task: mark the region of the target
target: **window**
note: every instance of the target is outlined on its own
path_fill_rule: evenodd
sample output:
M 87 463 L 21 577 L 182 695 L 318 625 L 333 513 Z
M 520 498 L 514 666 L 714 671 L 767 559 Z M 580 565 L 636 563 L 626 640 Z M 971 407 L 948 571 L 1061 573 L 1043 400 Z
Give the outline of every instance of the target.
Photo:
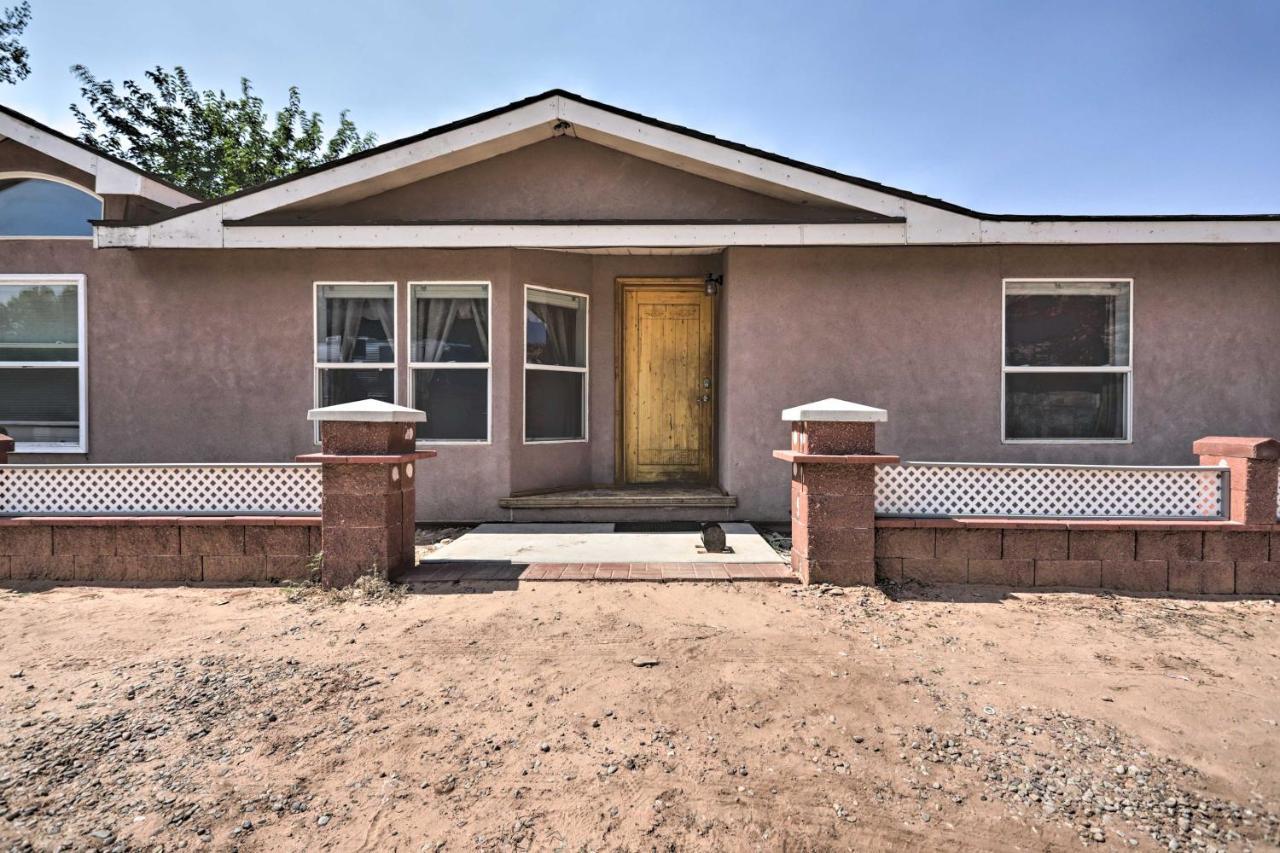
M 315 287 L 316 349 L 316 406 L 321 407 L 373 398 L 388 403 L 396 403 L 395 302 L 396 284 L 392 283 L 317 283 Z
M 526 285 L 525 292 L 525 442 L 586 441 L 587 407 L 587 337 L 588 297 L 581 295 Z
M 16 442 L 16 452 L 87 452 L 84 323 L 84 276 L 37 276 L 0 275 L 0 425 Z
M 0 175 L 0 237 L 92 237 L 92 227 L 89 221 L 102 218 L 102 201 L 87 191 L 67 183 L 25 174 Z
M 490 307 L 488 283 L 410 283 L 410 349 L 411 395 L 414 407 L 425 412 L 428 418 L 416 426 L 419 441 L 442 442 L 488 442 L 490 433 Z
M 1125 442 L 1131 439 L 1132 384 L 1131 367 L 1132 318 L 1132 280 L 1005 280 L 1004 287 L 1003 434 L 1005 441 L 1089 442 L 1098 441 Z

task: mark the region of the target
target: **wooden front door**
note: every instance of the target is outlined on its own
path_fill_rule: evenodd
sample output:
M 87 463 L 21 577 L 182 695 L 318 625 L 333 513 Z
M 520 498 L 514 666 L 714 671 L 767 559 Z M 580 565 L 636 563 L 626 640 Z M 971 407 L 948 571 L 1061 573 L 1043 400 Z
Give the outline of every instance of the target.
M 714 473 L 715 353 L 715 296 L 708 295 L 700 279 L 619 279 L 619 350 L 621 354 L 621 471 L 625 483 L 658 483 L 667 482 L 712 483 Z

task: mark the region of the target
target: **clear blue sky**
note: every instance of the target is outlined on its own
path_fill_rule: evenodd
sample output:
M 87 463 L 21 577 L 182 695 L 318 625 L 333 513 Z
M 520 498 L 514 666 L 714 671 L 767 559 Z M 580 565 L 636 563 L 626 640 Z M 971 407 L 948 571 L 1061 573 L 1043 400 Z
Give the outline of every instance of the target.
M 300 85 L 305 105 L 331 116 L 348 107 L 357 123 L 386 141 L 556 87 L 793 157 L 994 213 L 1280 213 L 1280 0 L 1061 0 L 817 2 L 606 2 L 451 2 L 283 0 L 33 0 L 34 18 L 26 39 L 32 53 L 33 76 L 18 85 L 0 87 L 0 101 L 67 131 L 74 130 L 67 107 L 78 91 L 66 69 L 77 61 L 118 82 L 156 64 L 184 64 L 200 87 L 233 89 L 247 75 L 270 106 L 278 106 L 288 85 Z

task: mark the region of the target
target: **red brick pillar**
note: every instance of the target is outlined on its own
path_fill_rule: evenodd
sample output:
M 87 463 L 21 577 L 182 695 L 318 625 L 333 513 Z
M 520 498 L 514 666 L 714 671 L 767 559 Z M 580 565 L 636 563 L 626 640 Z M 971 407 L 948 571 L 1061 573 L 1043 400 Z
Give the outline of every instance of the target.
M 322 453 L 297 456 L 300 462 L 319 462 L 322 466 L 322 584 L 333 587 L 347 586 L 361 576 L 374 573 L 388 578 L 406 570 L 414 565 L 414 533 L 417 461 L 436 456 L 434 451 L 415 451 L 414 423 L 426 419 L 423 412 L 370 399 L 312 410 L 307 419 L 320 422 Z
M 7 464 L 9 455 L 14 451 L 16 445 L 14 439 L 4 433 L 0 432 L 0 464 Z
M 1230 492 L 1227 517 L 1232 521 L 1248 524 L 1275 524 L 1277 519 L 1277 484 L 1280 465 L 1280 442 L 1272 438 L 1211 436 L 1199 439 L 1193 444 L 1193 452 L 1199 456 L 1201 465 L 1217 466 L 1225 465 L 1229 468 Z
M 900 457 L 875 453 L 875 423 L 887 421 L 885 410 L 832 399 L 784 410 L 781 419 L 792 422 L 791 449 L 775 451 L 773 456 L 792 463 L 791 512 L 792 536 L 791 566 L 803 583 L 828 583 L 840 585 L 875 585 L 874 543 L 874 485 L 876 464 L 897 464 Z

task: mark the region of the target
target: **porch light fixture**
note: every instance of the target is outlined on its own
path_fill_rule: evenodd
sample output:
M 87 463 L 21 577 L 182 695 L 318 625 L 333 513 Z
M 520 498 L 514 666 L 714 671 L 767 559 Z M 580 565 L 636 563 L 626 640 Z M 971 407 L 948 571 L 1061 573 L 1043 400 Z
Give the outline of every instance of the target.
M 714 296 L 723 285 L 723 275 L 718 276 L 708 273 L 705 279 L 705 293 L 710 296 Z

